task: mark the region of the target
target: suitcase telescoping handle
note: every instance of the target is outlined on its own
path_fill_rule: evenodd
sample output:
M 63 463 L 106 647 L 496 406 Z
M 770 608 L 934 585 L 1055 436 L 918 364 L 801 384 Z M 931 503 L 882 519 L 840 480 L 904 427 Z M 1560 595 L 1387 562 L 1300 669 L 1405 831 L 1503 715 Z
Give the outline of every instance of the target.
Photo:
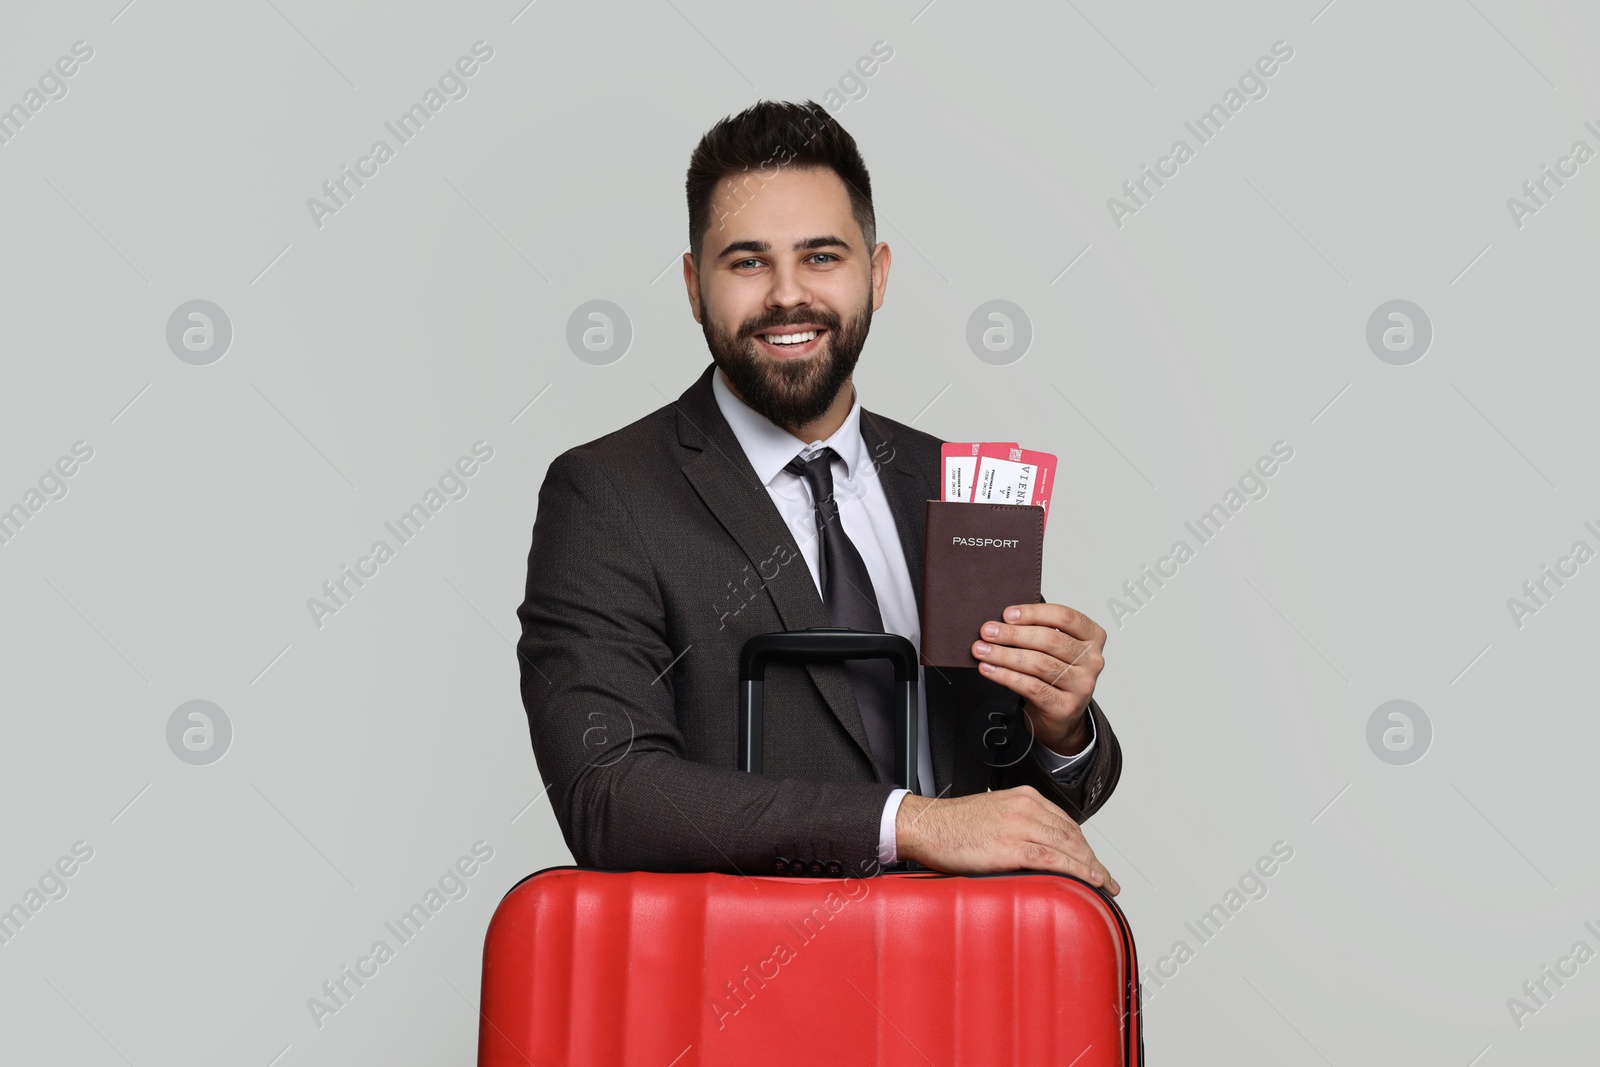
M 740 713 L 738 759 L 740 771 L 762 773 L 763 703 L 763 682 L 767 665 L 774 660 L 816 662 L 887 658 L 893 663 L 896 693 L 894 712 L 895 749 L 894 766 L 896 784 L 916 792 L 913 782 L 918 764 L 916 716 L 917 702 L 918 653 L 909 640 L 901 635 L 827 627 L 761 634 L 748 639 L 742 647 L 740 658 Z

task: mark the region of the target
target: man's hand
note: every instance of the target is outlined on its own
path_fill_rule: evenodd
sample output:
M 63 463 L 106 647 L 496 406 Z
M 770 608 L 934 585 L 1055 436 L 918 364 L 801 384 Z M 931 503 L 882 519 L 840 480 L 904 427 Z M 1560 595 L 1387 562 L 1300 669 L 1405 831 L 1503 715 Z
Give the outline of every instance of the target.
M 1104 663 L 1105 630 L 1087 616 L 1063 604 L 1038 603 L 1010 606 L 1004 610 L 1005 622 L 992 621 L 982 624 L 981 638 L 971 647 L 982 674 L 1023 696 L 1036 741 L 1065 756 L 1081 751 L 1090 737 L 1088 718 L 1085 712 Z
M 1118 895 L 1121 887 L 1097 859 L 1077 823 L 1031 786 L 1023 785 L 1014 788 L 943 799 L 930 798 L 911 793 L 904 796 L 896 814 L 896 855 L 946 873 L 970 874 L 1029 869 L 1052 871 L 1075 876 Z

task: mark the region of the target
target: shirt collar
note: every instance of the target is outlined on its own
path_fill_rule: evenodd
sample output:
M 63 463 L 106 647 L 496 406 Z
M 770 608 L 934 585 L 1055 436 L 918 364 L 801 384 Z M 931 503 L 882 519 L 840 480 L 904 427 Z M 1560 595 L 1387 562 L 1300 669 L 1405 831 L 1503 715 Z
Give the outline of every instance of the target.
M 854 476 L 864 448 L 860 428 L 860 404 L 852 383 L 852 404 L 842 424 L 833 434 L 824 440 L 803 444 L 800 439 L 755 411 L 734 394 L 724 381 L 719 367 L 712 374 L 714 395 L 719 408 L 735 435 L 762 484 L 770 486 L 774 479 L 801 450 L 831 447 L 844 464 L 846 480 Z

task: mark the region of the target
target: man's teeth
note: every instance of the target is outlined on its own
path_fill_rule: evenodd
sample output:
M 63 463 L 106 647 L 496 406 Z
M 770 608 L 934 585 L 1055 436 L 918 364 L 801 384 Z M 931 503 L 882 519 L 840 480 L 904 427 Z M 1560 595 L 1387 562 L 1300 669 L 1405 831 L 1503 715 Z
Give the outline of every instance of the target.
M 774 344 L 798 344 L 807 342 L 818 336 L 818 331 L 813 330 L 801 333 L 778 335 L 763 335 L 766 342 Z

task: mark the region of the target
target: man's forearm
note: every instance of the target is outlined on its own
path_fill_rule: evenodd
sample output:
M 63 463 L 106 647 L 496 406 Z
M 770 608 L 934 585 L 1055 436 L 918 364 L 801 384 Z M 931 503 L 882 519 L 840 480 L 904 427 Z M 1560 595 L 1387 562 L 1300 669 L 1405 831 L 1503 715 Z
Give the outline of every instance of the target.
M 622 760 L 627 767 L 590 768 L 587 773 L 557 773 L 551 789 L 552 804 L 577 864 L 608 869 L 668 871 L 717 871 L 736 874 L 781 874 L 870 875 L 878 856 L 879 815 L 890 787 L 879 783 L 817 781 L 746 774 L 693 762 L 662 752 L 634 753 Z

